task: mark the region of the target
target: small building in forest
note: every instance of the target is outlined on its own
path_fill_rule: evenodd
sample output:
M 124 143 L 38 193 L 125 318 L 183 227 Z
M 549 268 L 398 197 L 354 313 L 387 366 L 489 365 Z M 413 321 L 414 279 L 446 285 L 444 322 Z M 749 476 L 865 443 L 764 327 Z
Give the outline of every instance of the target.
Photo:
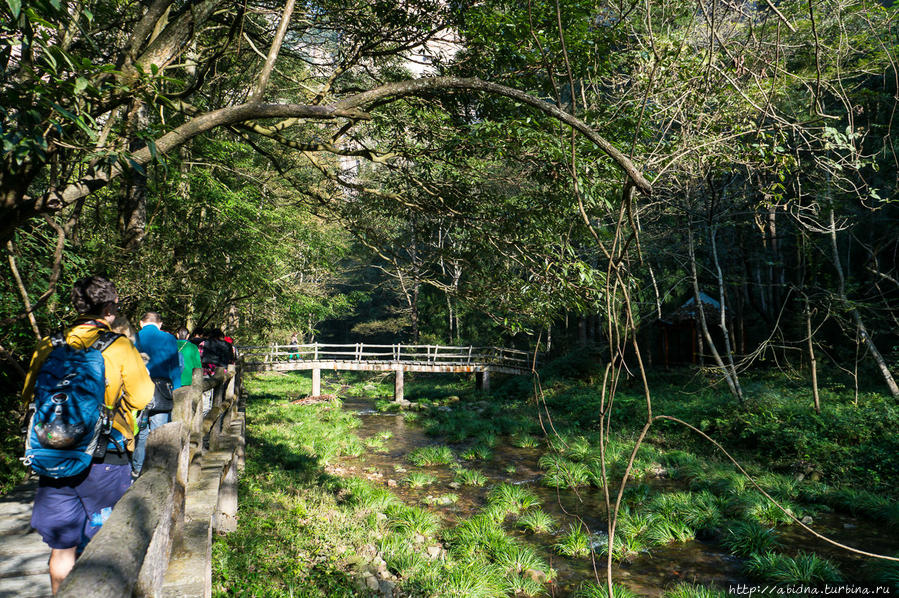
M 705 340 L 702 336 L 699 308 L 697 308 L 695 297 L 691 297 L 674 311 L 657 321 L 658 334 L 657 353 L 657 362 L 667 366 L 691 363 L 695 364 L 704 362 L 704 356 L 708 353 Z M 722 310 L 721 303 L 705 293 L 700 292 L 700 301 L 705 317 L 708 329 L 714 343 L 722 351 L 724 346 L 724 338 L 719 324 Z

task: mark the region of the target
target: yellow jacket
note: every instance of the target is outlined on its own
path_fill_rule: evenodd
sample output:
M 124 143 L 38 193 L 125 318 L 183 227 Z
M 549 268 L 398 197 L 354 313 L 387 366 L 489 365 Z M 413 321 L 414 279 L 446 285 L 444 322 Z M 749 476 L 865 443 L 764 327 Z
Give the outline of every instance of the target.
M 102 354 L 104 359 L 106 381 L 105 402 L 108 407 L 113 407 L 121 395 L 122 400 L 113 422 L 114 428 L 120 431 L 127 440 L 129 450 L 133 451 L 136 425 L 135 412 L 142 409 L 152 400 L 155 388 L 148 371 L 138 351 L 127 337 L 118 337 Z M 102 330 L 109 330 L 108 325 L 102 321 L 92 320 L 77 324 L 66 331 L 65 336 L 68 345 L 77 348 L 85 348 L 95 341 Z M 38 372 L 45 360 L 52 350 L 52 343 L 50 337 L 45 337 L 39 343 L 32 358 L 22 394 L 25 403 L 31 403 Z

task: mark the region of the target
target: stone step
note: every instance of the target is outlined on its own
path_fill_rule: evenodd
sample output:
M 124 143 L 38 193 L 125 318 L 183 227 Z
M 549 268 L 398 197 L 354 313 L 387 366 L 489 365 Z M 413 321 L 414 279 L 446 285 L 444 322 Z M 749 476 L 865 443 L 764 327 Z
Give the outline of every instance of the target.
M 52 593 L 49 574 L 45 573 L 11 578 L 0 579 L 0 598 L 51 598 Z
M 19 554 L 30 554 L 38 552 L 45 552 L 49 554 L 50 548 L 43 541 L 39 534 L 32 530 L 28 533 L 15 536 L 6 536 L 0 543 L 0 561 Z
M 10 536 L 30 534 L 31 528 L 30 524 L 31 514 L 30 508 L 27 512 L 12 516 L 7 516 L 0 518 L 0 541 L 6 542 L 8 540 L 4 537 Z
M 16 502 L 0 503 L 0 518 L 14 517 L 25 514 L 30 514 L 32 507 L 32 501 L 26 502 Z
M 0 579 L 49 573 L 48 565 L 48 561 L 50 554 L 49 548 L 42 541 L 43 550 L 36 552 L 23 551 L 15 555 L 4 556 L 0 562 Z

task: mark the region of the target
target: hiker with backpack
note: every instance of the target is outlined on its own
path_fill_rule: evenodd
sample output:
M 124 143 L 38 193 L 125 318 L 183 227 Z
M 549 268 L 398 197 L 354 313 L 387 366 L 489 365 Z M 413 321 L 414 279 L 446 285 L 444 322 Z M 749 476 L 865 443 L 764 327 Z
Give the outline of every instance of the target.
M 162 330 L 162 320 L 158 312 L 150 311 L 141 316 L 138 338 L 139 351 L 150 356 L 147 367 L 155 387 L 153 400 L 146 408 L 142 416 L 132 463 L 135 477 L 141 472 L 145 454 L 146 441 L 150 431 L 171 421 L 171 413 L 174 406 L 173 391 L 181 386 L 181 368 L 177 342 L 173 335 Z
M 233 346 L 224 340 L 224 334 L 222 330 L 218 329 L 209 330 L 206 340 L 200 346 L 201 357 L 204 369 L 204 374 L 211 376 L 215 374 L 216 370 L 227 367 L 235 361 Z
M 110 515 L 114 506 L 131 484 L 130 452 L 134 450 L 135 412 L 144 408 L 153 397 L 154 385 L 139 353 L 129 339 L 109 330 L 118 310 L 118 295 L 113 283 L 99 275 L 78 280 L 72 287 L 71 300 L 79 316 L 73 326 L 41 340 L 32 358 L 22 395 L 33 409 L 27 432 L 25 462 L 40 476 L 30 524 L 51 548 L 49 564 L 52 590 L 54 594 L 73 567 L 77 556 Z
M 197 346 L 188 340 L 189 334 L 187 328 L 182 327 L 177 330 L 175 334 L 182 365 L 181 382 L 181 386 L 189 386 L 192 384 L 193 370 L 202 367 L 201 357 Z

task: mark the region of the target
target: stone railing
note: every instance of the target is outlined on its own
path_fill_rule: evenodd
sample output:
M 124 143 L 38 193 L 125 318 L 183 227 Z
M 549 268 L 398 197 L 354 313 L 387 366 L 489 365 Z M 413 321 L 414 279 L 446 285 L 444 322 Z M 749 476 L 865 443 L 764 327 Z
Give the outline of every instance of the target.
M 150 432 L 142 474 L 117 504 L 109 518 L 89 544 L 60 588 L 58 596 L 64 598 L 106 598 L 174 596 L 183 597 L 207 597 L 211 595 L 211 551 L 213 532 L 232 532 L 236 526 L 238 470 L 243 467 L 245 428 L 244 415 L 238 409 L 240 394 L 240 372 L 221 372 L 205 381 L 197 368 L 191 386 L 176 390 L 172 422 Z M 211 390 L 213 397 L 205 406 L 203 396 Z

